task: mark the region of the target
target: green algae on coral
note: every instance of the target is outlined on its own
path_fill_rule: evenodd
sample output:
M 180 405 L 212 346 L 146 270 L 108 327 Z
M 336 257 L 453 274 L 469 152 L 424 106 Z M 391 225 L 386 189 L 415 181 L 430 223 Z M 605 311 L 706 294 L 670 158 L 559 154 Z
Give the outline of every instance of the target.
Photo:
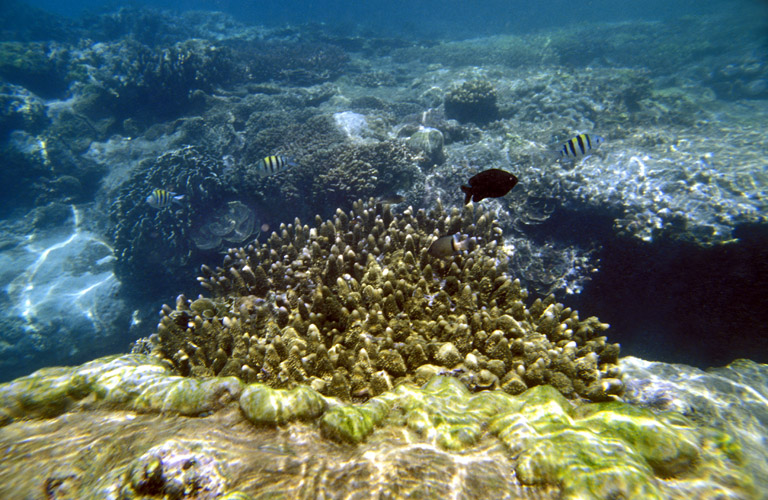
M 240 407 L 247 419 L 256 424 L 280 425 L 290 421 L 299 420 L 311 420 L 323 414 L 327 406 L 327 402 L 323 396 L 306 386 L 298 386 L 289 390 L 277 390 L 263 384 L 257 383 L 248 385 L 242 394 L 239 401 Z
M 514 396 L 499 390 L 473 393 L 456 377 L 436 376 L 420 388 L 404 383 L 361 404 L 343 404 L 303 385 L 288 389 L 275 389 L 259 383 L 247 385 L 232 377 L 193 379 L 172 374 L 163 362 L 141 354 L 102 358 L 78 367 L 45 369 L 0 386 L 4 429 L 14 426 L 13 420 L 48 419 L 69 409 L 108 411 L 132 411 L 214 417 L 220 413 L 234 419 L 260 424 L 252 428 L 307 425 L 330 446 L 336 442 L 358 447 L 373 443 L 380 447 L 396 434 L 407 443 L 419 443 L 446 454 L 464 455 L 495 442 L 509 462 L 517 485 L 539 491 L 560 491 L 563 499 L 638 498 L 684 498 L 698 491 L 717 491 L 731 498 L 750 498 L 753 482 L 745 471 L 739 444 L 729 435 L 670 412 L 656 413 L 621 402 L 597 403 L 573 403 L 551 386 L 541 385 Z M 193 442 L 168 440 L 145 451 L 126 466 L 124 480 L 128 499 L 144 493 L 195 490 L 205 476 L 217 490 L 224 492 L 227 475 L 211 453 Z M 179 472 L 179 456 L 198 459 L 193 481 Z M 228 412 L 216 412 L 237 399 Z M 206 476 L 212 470 L 219 479 Z
M 384 400 L 375 398 L 362 405 L 357 406 L 353 405 L 338 406 L 330 409 L 323 417 L 320 423 L 323 435 L 329 438 L 354 444 L 359 443 L 372 433 L 376 426 L 380 424 L 386 416 L 390 408 Z
M 658 415 L 621 402 L 583 404 L 576 407 L 551 386 L 537 386 L 516 397 L 497 391 L 473 394 L 459 381 L 450 377 L 435 377 L 421 389 L 403 385 L 362 405 L 335 407 L 323 416 L 322 424 L 325 437 L 352 443 L 360 443 L 374 432 L 377 425 L 400 422 L 416 435 L 435 443 L 443 449 L 458 451 L 471 449 L 487 431 L 505 443 L 510 454 L 516 457 L 515 473 L 523 485 L 553 485 L 561 487 L 566 498 L 668 498 L 659 480 L 689 478 L 715 466 L 722 468 L 721 476 L 731 481 L 738 477 L 739 487 L 750 490 L 751 480 L 739 470 L 738 445 L 724 433 L 694 426 L 692 422 L 675 413 Z M 402 414 L 399 419 L 374 410 L 387 408 Z
M 144 355 L 131 354 L 110 356 L 98 359 L 77 367 L 55 367 L 42 369 L 28 376 L 0 385 L 0 423 L 7 424 L 18 418 L 50 417 L 61 414 L 81 403 L 91 407 L 118 407 L 122 409 L 144 412 L 168 412 L 186 415 L 198 415 L 216 410 L 239 397 L 243 384 L 239 379 L 228 377 L 200 380 L 170 374 L 167 366 L 155 358 Z

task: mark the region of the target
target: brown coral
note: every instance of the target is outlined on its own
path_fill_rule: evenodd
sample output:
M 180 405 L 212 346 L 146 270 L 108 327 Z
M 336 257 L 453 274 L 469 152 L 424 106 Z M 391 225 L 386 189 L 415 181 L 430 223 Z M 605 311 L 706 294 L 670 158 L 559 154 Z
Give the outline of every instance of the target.
M 299 222 L 282 226 L 260 247 L 230 249 L 221 268 L 214 270 L 204 266 L 199 282 L 215 296 L 191 301 L 180 295 L 174 309 L 164 305 L 157 334 L 152 337 L 154 354 L 168 361 L 182 374 L 195 376 L 234 375 L 248 381 L 261 381 L 278 388 L 307 383 L 320 392 L 345 399 L 364 400 L 406 380 L 417 382 L 435 372 L 453 373 L 475 390 L 498 387 L 516 394 L 534 385 L 551 384 L 568 397 L 608 398 L 621 391 L 617 363 L 618 345 L 606 344 L 602 332 L 608 327 L 592 317 L 582 322 L 577 313 L 550 298 L 524 305 L 527 293 L 505 273 L 507 258 L 495 214 L 468 206 L 446 214 L 440 205 L 430 213 L 408 209 L 398 218 L 388 208 L 372 201 L 355 203 L 351 213 L 338 210 L 333 220 L 323 221 L 317 216 L 314 229 Z M 438 235 L 465 233 L 477 242 L 473 251 L 442 260 L 427 255 L 427 248 Z

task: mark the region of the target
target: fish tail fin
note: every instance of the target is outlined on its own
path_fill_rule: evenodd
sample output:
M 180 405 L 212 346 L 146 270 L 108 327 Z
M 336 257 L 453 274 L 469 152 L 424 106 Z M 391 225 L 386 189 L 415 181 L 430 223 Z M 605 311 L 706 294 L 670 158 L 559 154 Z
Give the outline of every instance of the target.
M 178 203 L 176 204 L 182 205 L 182 201 L 184 200 L 185 196 L 186 195 L 177 195 L 172 197 L 173 202 Z
M 465 197 L 464 204 L 468 204 L 472 197 L 472 191 L 471 187 L 463 186 L 464 185 L 460 186 L 462 191 L 465 193 Z

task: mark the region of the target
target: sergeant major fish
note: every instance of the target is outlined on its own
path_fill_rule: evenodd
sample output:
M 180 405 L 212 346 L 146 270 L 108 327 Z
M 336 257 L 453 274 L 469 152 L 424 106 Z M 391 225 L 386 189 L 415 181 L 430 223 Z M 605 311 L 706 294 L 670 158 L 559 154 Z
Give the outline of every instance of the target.
M 438 258 L 443 258 L 450 257 L 462 251 L 470 250 L 474 242 L 474 238 L 467 238 L 461 242 L 457 241 L 455 235 L 441 237 L 431 243 L 427 251 L 430 256 Z
M 482 199 L 500 197 L 505 195 L 516 185 L 518 181 L 517 177 L 506 171 L 494 168 L 479 173 L 473 176 L 469 180 L 470 186 L 461 186 L 461 190 L 465 193 L 465 204 L 469 203 L 470 199 L 475 202 L 481 201 Z
M 256 170 L 259 175 L 263 177 L 270 176 L 297 165 L 293 158 L 282 155 L 272 155 L 264 158 L 259 161 L 256 167 Z
M 579 135 L 567 141 L 558 151 L 561 158 L 575 158 L 587 155 L 588 152 L 597 147 L 605 141 L 604 137 L 596 136 L 591 136 L 588 134 L 579 134 Z
M 150 195 L 146 198 L 146 202 L 152 207 L 156 209 L 161 209 L 169 206 L 173 203 L 176 203 L 181 206 L 184 195 L 176 195 L 176 193 L 161 189 L 154 189 Z

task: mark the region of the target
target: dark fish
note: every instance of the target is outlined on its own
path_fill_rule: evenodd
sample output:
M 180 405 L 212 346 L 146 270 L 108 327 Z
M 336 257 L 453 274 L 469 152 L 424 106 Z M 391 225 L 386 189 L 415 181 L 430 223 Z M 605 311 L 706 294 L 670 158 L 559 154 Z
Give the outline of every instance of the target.
M 605 139 L 599 136 L 591 136 L 588 134 L 581 134 L 564 143 L 559 151 L 559 155 L 564 158 L 567 157 L 574 158 L 586 155 L 588 152 L 597 147 L 605 141 Z
M 469 203 L 470 199 L 476 203 L 486 198 L 494 198 L 504 196 L 517 184 L 518 180 L 513 174 L 499 169 L 489 169 L 475 175 L 469 179 L 470 187 L 464 186 L 460 186 L 465 195 L 465 204 Z
M 426 252 L 433 257 L 442 258 L 449 257 L 462 251 L 469 250 L 472 243 L 472 238 L 468 238 L 463 241 L 459 242 L 456 239 L 454 234 L 450 236 L 445 236 L 434 240 Z
M 162 189 L 154 189 L 150 195 L 146 198 L 146 202 L 152 207 L 156 209 L 162 209 L 172 204 L 170 203 L 176 203 L 182 206 L 181 200 L 183 200 L 184 196 Z
M 297 165 L 293 159 L 289 157 L 281 155 L 272 155 L 264 158 L 259 161 L 256 167 L 257 172 L 260 176 L 264 177 L 272 175 Z

